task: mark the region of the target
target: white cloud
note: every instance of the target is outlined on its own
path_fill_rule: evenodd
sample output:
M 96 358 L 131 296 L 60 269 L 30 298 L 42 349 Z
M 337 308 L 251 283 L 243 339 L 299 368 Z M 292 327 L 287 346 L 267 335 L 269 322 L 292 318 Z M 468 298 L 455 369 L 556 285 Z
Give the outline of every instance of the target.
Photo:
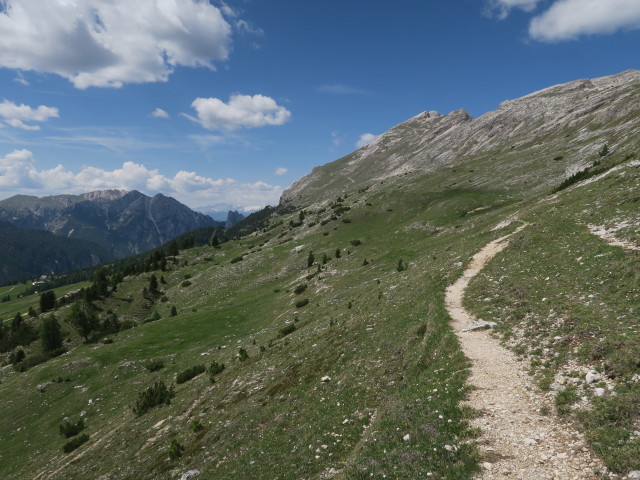
M 365 133 L 361 135 L 356 143 L 356 147 L 359 148 L 363 147 L 368 144 L 376 138 L 376 135 L 369 133 Z
M 558 0 L 547 10 L 532 20 L 529 29 L 529 33 L 532 38 L 542 41 L 559 41 L 573 39 L 583 35 L 598 34 L 610 34 L 619 30 L 640 28 L 640 0 Z
M 279 105 L 272 98 L 258 94 L 253 96 L 235 94 L 231 96 L 229 102 L 225 103 L 217 98 L 196 98 L 191 105 L 197 111 L 197 118 L 184 114 L 182 115 L 200 124 L 205 128 L 211 130 L 235 130 L 241 128 L 255 128 L 270 125 L 281 125 L 287 122 L 291 116 L 291 112 Z
M 199 175 L 195 172 L 179 171 L 173 177 L 164 175 L 157 169 L 150 169 L 143 165 L 132 162 L 124 162 L 122 167 L 111 171 L 91 166 L 86 166 L 76 173 L 68 170 L 61 164 L 50 170 L 38 170 L 32 152 L 25 150 L 16 150 L 0 158 L 0 187 L 5 197 L 18 193 L 41 194 L 79 193 L 112 188 L 141 191 L 147 194 L 163 193 L 189 205 L 198 205 L 224 203 L 246 206 L 277 204 L 284 188 L 259 181 L 252 183 L 240 183 L 233 179 L 213 179 Z
M 228 59 L 231 40 L 231 28 L 220 9 L 206 1 L 196 0 L 55 0 L 1 0 L 0 5 L 0 67 L 57 74 L 71 81 L 78 88 L 97 87 L 119 87 L 126 83 L 138 83 L 166 81 L 175 67 L 180 66 L 215 68 L 213 62 Z
M 277 168 L 275 172 L 274 171 L 275 175 L 280 176 L 285 175 L 288 171 L 288 169 L 286 168 L 280 167 L 278 168 Z
M 59 118 L 58 108 L 41 105 L 34 109 L 28 105 L 22 104 L 18 105 L 7 100 L 3 100 L 0 104 L 0 116 L 8 125 L 25 130 L 39 130 L 41 126 L 35 125 L 30 125 L 24 122 L 44 122 L 52 118 Z
M 164 110 L 160 108 L 156 108 L 151 114 L 151 116 L 155 118 L 166 119 L 170 118 L 170 115 Z
M 508 16 L 512 9 L 518 8 L 528 12 L 533 11 L 541 0 L 489 0 L 488 5 L 488 13 L 490 14 L 495 13 L 501 20 Z

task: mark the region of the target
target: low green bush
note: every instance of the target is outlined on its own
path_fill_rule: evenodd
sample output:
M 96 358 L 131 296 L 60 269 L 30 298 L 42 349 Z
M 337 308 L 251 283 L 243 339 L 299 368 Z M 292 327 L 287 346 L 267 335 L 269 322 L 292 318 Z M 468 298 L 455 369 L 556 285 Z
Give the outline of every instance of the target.
M 76 422 L 77 423 L 72 423 L 66 420 L 59 425 L 59 429 L 60 435 L 66 438 L 70 438 L 80 433 L 85 428 L 84 421 L 81 419 Z
M 167 387 L 163 381 L 158 381 L 152 386 L 141 392 L 139 392 L 137 401 L 132 408 L 133 412 L 139 417 L 155 406 L 170 405 L 171 398 L 175 397 L 174 386 Z
M 165 367 L 164 362 L 165 361 L 159 360 L 152 360 L 145 365 L 145 368 L 150 372 L 155 372 L 160 370 Z
M 174 439 L 171 442 L 169 450 L 169 456 L 171 460 L 175 460 L 179 458 L 184 454 L 185 448 L 178 440 Z
M 286 336 L 292 333 L 296 330 L 296 325 L 294 324 L 289 324 L 279 330 L 279 335 L 281 338 Z
M 296 308 L 301 308 L 305 306 L 309 303 L 309 299 L 307 298 L 305 298 L 300 300 L 295 303 Z
M 198 375 L 202 373 L 206 370 L 204 365 L 198 364 L 183 371 L 177 374 L 176 379 L 176 383 L 179 384 L 185 383 Z
M 213 361 L 209 367 L 208 371 L 210 375 L 214 376 L 220 373 L 225 370 L 225 365 L 222 363 L 218 363 L 217 361 Z

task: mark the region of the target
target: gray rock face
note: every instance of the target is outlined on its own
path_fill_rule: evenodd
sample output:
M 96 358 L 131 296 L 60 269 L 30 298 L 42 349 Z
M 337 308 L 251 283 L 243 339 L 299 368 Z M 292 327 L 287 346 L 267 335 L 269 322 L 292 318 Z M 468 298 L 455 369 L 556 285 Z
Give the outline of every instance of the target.
M 227 217 L 226 221 L 225 228 L 230 228 L 245 218 L 245 216 L 240 213 L 236 210 L 237 211 L 229 211 Z
M 59 236 L 92 241 L 111 252 L 118 258 L 142 252 L 161 245 L 183 233 L 197 228 L 217 225 L 211 217 L 193 211 L 173 198 L 160 194 L 149 197 L 137 191 L 105 190 L 79 195 L 65 195 L 42 197 L 19 195 L 0 201 L 0 220 L 5 220 L 19 227 L 41 229 L 49 231 Z
M 444 164 L 462 168 L 466 162 L 486 158 L 486 172 L 476 171 L 469 181 L 469 187 L 495 184 L 495 171 L 504 176 L 505 186 L 518 188 L 535 182 L 538 189 L 557 183 L 585 165 L 589 156 L 595 153 L 619 131 L 640 127 L 636 105 L 640 102 L 640 72 L 631 70 L 616 75 L 590 80 L 579 80 L 538 91 L 518 99 L 503 101 L 497 110 L 489 112 L 476 119 L 461 109 L 442 116 L 436 112 L 424 112 L 391 129 L 360 149 L 334 162 L 313 169 L 311 173 L 294 183 L 281 197 L 281 202 L 302 206 L 352 190 L 361 188 L 386 178 L 413 172 L 424 174 Z M 559 156 L 565 160 L 554 163 L 540 162 L 541 158 L 553 159 Z M 543 172 L 549 179 L 539 179 Z M 609 143 L 609 149 L 615 149 L 615 144 Z

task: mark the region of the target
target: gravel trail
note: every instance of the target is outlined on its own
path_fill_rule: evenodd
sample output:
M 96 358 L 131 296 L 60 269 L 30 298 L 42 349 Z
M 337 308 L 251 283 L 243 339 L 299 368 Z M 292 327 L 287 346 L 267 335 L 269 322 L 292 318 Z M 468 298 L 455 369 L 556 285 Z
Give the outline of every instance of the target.
M 474 425 L 483 429 L 478 442 L 483 456 L 482 471 L 476 478 L 480 480 L 498 479 L 523 480 L 535 479 L 582 480 L 601 478 L 598 473 L 606 470 L 601 461 L 593 454 L 576 428 L 555 415 L 551 398 L 538 390 L 527 373 L 527 365 L 517 360 L 516 355 L 503 347 L 484 330 L 465 331 L 467 327 L 477 319 L 463 308 L 462 299 L 470 280 L 498 253 L 507 247 L 510 238 L 527 226 L 523 224 L 513 233 L 489 243 L 475 255 L 461 277 L 447 289 L 445 303 L 452 320 L 452 325 L 458 336 L 465 354 L 472 362 L 470 383 L 476 388 L 470 395 L 467 403 L 481 414 L 474 421 Z M 547 416 L 540 412 L 546 410 Z

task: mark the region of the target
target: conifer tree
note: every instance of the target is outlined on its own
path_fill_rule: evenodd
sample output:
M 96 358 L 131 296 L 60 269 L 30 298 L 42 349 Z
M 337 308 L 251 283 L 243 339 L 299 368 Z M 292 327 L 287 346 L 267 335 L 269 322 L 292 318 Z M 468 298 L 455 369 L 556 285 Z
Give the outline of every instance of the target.
M 42 321 L 40 331 L 42 348 L 46 352 L 50 352 L 58 348 L 62 347 L 63 338 L 60 326 L 55 316 L 52 314 L 43 318 Z

